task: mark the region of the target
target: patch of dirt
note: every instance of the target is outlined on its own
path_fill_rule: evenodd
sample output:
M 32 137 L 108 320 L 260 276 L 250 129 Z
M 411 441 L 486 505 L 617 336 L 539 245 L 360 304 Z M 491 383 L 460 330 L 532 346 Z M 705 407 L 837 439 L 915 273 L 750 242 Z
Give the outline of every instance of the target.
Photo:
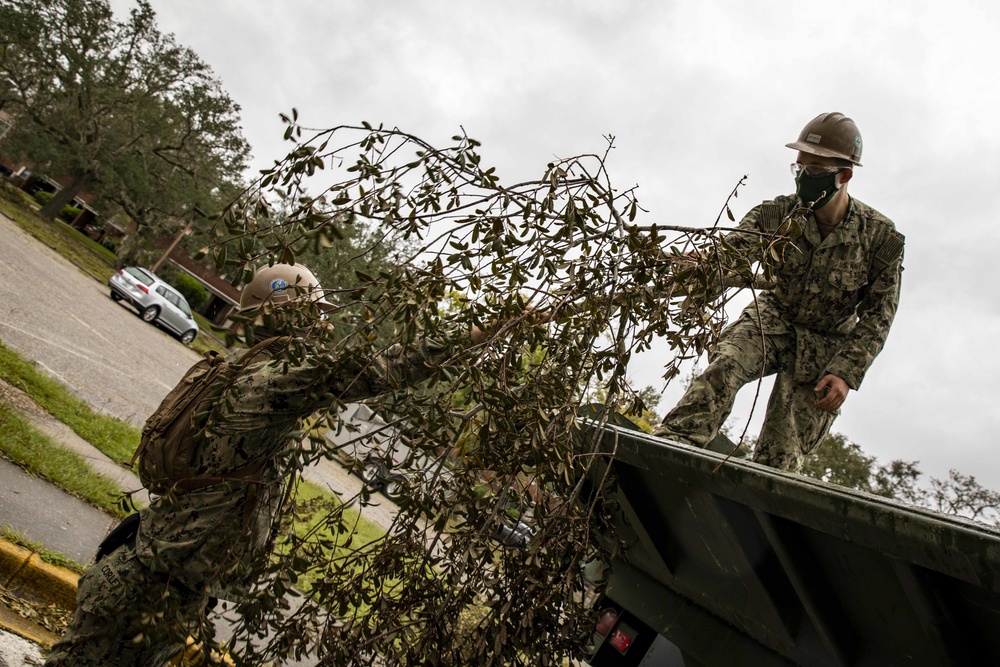
M 55 419 L 45 409 L 40 406 L 29 396 L 19 389 L 0 379 L 0 401 L 8 404 L 19 412 L 24 413 L 26 416 L 43 419 Z

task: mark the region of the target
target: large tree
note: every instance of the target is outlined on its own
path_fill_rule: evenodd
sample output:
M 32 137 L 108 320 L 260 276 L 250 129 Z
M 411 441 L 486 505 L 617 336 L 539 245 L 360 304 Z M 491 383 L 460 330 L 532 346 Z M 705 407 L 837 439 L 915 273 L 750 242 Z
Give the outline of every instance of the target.
M 0 0 L 0 107 L 15 116 L 15 124 L 2 149 L 27 159 L 48 173 L 72 179 L 41 211 L 50 220 L 84 187 L 97 193 L 105 205 L 117 205 L 143 229 L 174 218 L 188 219 L 195 206 L 212 210 L 222 198 L 229 199 L 245 168 L 249 148 L 240 131 L 238 109 L 207 66 L 193 51 L 176 43 L 173 36 L 159 32 L 150 4 L 141 0 L 125 20 L 115 19 L 106 0 Z

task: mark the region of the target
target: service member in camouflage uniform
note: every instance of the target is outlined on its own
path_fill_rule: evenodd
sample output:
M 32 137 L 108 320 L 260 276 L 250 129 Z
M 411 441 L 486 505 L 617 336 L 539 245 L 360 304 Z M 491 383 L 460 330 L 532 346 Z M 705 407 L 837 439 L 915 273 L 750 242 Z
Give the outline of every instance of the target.
M 410 357 L 389 353 L 374 359 L 351 358 L 349 351 L 333 354 L 314 346 L 301 364 L 270 363 L 278 349 L 253 360 L 237 377 L 226 397 L 230 401 L 212 427 L 207 443 L 198 453 L 200 468 L 206 475 L 222 475 L 264 461 L 256 481 L 229 481 L 169 497 L 155 497 L 143 512 L 134 545 L 121 546 L 89 570 L 79 582 L 77 611 L 62 640 L 54 648 L 45 665 L 51 667 L 157 666 L 178 653 L 190 628 L 195 627 L 210 595 L 233 600 L 253 585 L 253 566 L 268 556 L 289 473 L 278 464 L 300 420 L 337 399 L 349 402 L 377 396 L 425 379 L 438 361 L 449 355 L 449 346 L 426 341 Z M 327 306 L 314 275 L 301 265 L 278 265 L 260 270 L 242 293 L 241 312 L 266 307 L 280 323 L 283 309 L 300 307 L 302 298 Z M 309 286 L 309 291 L 292 296 L 294 285 Z M 257 339 L 286 332 L 257 331 Z
M 847 193 L 847 185 L 860 162 L 862 141 L 854 121 L 839 113 L 826 113 L 808 122 L 796 142 L 786 145 L 799 153 L 792 169 L 797 184 L 796 196 L 781 196 L 755 207 L 743 218 L 737 230 L 726 237 L 735 247 L 750 248 L 764 238 L 789 238 L 773 267 L 776 280 L 773 289 L 763 291 L 721 335 L 718 346 L 710 353 L 708 369 L 695 379 L 655 434 L 705 448 L 711 443 L 730 413 L 738 390 L 748 383 L 776 373 L 776 380 L 752 460 L 784 470 L 800 471 L 805 456 L 826 436 L 850 389 L 858 390 L 870 365 L 882 349 L 897 309 L 900 286 L 903 239 L 889 219 Z

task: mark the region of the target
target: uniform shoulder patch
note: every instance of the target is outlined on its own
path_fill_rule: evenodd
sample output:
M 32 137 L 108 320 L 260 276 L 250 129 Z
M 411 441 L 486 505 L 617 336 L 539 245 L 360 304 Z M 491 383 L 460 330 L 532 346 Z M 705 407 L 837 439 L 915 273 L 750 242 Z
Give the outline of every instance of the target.
M 891 265 L 902 255 L 905 243 L 905 239 L 904 235 L 892 229 L 886 236 L 875 252 L 875 259 L 885 266 Z
M 784 213 L 783 208 L 780 204 L 772 202 L 767 202 L 760 205 L 760 210 L 758 218 L 758 226 L 763 232 L 773 233 L 777 231 L 781 225 L 784 217 Z

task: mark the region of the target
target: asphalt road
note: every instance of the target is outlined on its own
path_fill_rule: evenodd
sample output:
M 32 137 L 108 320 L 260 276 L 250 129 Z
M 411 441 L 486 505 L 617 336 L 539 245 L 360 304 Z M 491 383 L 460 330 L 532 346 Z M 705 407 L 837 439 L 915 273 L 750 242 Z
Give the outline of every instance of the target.
M 0 339 L 66 385 L 96 409 L 140 426 L 199 355 L 163 331 L 142 321 L 133 308 L 111 301 L 108 286 L 84 274 L 55 252 L 25 233 L 7 217 L 0 215 Z

